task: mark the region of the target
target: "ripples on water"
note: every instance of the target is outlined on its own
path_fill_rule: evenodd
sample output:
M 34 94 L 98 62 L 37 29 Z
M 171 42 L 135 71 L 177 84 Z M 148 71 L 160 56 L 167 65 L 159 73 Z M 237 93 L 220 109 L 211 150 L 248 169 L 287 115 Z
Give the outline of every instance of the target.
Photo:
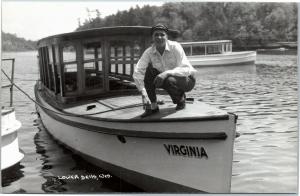
M 297 150 L 298 138 L 297 115 L 297 54 L 289 54 L 274 55 L 267 53 L 257 55 L 256 66 L 205 68 L 198 69 L 196 88 L 187 95 L 228 111 L 239 115 L 237 130 L 241 135 L 235 141 L 231 192 L 236 193 L 293 193 L 297 191 Z M 19 92 L 15 91 L 15 104 L 17 118 L 23 123 L 19 133 L 20 146 L 25 153 L 25 157 L 17 168 L 3 178 L 2 184 L 4 193 L 78 193 L 109 192 L 141 192 L 138 188 L 127 184 L 114 176 L 109 179 L 87 180 L 83 181 L 68 179 L 59 179 L 63 176 L 86 175 L 91 174 L 100 175 L 109 173 L 86 162 L 60 145 L 50 137 L 37 117 L 34 105 Z M 24 89 L 33 97 L 33 87 L 38 73 L 36 64 L 35 53 L 5 53 L 3 57 L 16 57 L 16 83 Z M 1 96 L 5 99 L 5 91 Z

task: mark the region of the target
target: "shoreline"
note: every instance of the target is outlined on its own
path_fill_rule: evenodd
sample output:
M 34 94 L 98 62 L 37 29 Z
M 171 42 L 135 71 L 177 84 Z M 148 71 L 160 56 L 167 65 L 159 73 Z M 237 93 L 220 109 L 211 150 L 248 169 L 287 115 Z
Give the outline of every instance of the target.
M 233 50 L 254 50 L 263 49 L 267 50 L 272 49 L 278 49 L 282 48 L 292 50 L 297 50 L 298 47 L 297 42 L 273 42 L 275 43 L 262 44 L 258 44 L 240 45 L 236 44 L 233 46 Z
M 262 45 L 258 44 L 240 45 L 234 44 L 233 49 L 233 51 L 237 51 L 256 50 L 275 50 L 279 49 L 292 50 L 297 50 L 298 48 L 297 42 L 274 42 L 276 43 L 271 43 Z M 5 50 L 0 51 L 3 53 L 7 53 L 26 52 L 36 52 L 37 50 L 38 49 L 34 50 Z

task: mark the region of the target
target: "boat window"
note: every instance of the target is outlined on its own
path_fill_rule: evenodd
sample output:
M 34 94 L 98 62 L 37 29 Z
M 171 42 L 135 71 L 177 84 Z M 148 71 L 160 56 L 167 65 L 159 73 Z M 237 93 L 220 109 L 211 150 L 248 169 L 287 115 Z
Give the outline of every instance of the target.
M 186 55 L 187 56 L 191 56 L 192 54 L 192 52 L 191 47 L 186 46 L 184 47 L 183 48 Z
M 83 47 L 84 55 L 84 60 L 94 59 L 101 58 L 102 58 L 102 53 L 100 43 L 87 43 L 85 44 L 84 45 L 84 49 Z
M 221 54 L 222 53 L 222 49 L 221 45 L 208 45 L 207 48 L 207 54 Z
M 134 60 L 137 61 L 138 61 L 140 56 L 141 56 L 142 51 L 141 50 L 141 46 L 137 43 L 135 43 L 134 46 Z
M 48 89 L 50 84 L 49 74 L 47 59 L 47 47 L 42 47 L 41 50 L 42 64 L 44 71 L 44 75 L 45 79 L 44 84 Z
M 111 64 L 110 69 L 111 67 L 110 72 L 113 73 L 115 72 L 115 64 Z
M 141 55 L 141 48 L 140 44 L 136 42 L 133 44 L 128 42 L 124 42 L 120 41 L 121 42 L 112 42 L 112 44 L 110 50 L 110 73 L 121 75 L 131 76 L 133 72 L 134 66 L 137 62 L 139 59 Z
M 39 60 L 38 58 L 39 62 L 40 74 L 41 82 L 44 84 L 42 85 L 46 85 L 46 77 L 45 68 L 43 54 L 43 49 L 41 48 L 40 47 L 38 51 L 39 53 Z
M 118 46 L 114 49 L 116 49 L 115 52 L 115 53 L 118 58 L 115 58 L 116 61 L 120 61 L 125 60 L 124 47 L 120 46 Z M 116 69 L 115 73 L 119 74 L 123 74 L 123 64 L 114 64 L 116 65 Z
M 192 46 L 192 52 L 191 50 L 192 55 L 205 55 L 205 46 L 194 46 L 193 48 Z
M 54 82 L 55 78 L 54 80 L 55 76 L 53 58 L 52 46 L 49 46 L 48 49 L 47 53 L 48 52 L 47 58 L 48 64 L 48 65 L 49 72 L 50 84 L 49 88 L 53 91 L 54 91 Z
M 103 70 L 102 58 L 101 43 L 97 42 L 92 42 L 94 43 L 85 43 L 83 46 L 84 58 L 84 62 L 85 82 L 85 88 L 88 89 L 92 89 L 96 88 L 99 89 L 103 88 L 103 74 L 102 70 Z
M 72 45 L 67 45 L 63 47 L 63 62 L 69 62 L 76 61 L 76 51 L 74 46 Z
M 76 58 L 76 50 L 74 46 L 70 44 L 65 44 L 67 45 L 64 45 L 62 50 L 63 62 L 64 83 L 64 88 L 66 93 L 77 91 L 78 87 L 77 80 L 78 80 L 77 77 L 78 68 Z
M 52 47 L 48 47 L 49 55 L 49 63 L 52 64 L 53 62 L 53 56 L 52 51 Z
M 110 55 L 111 65 L 110 72 L 112 73 L 119 74 L 123 74 L 123 61 L 126 58 L 124 54 L 125 50 L 125 46 L 114 44 L 116 45 L 112 45 L 110 51 L 111 52 Z
M 100 64 L 97 62 L 91 62 L 89 63 L 84 63 L 85 77 L 85 85 L 87 89 L 96 88 L 102 88 L 103 86 L 103 81 L 102 68 L 102 64 Z M 100 70 L 98 70 L 100 69 L 96 67 L 101 67 Z
M 118 80 L 120 80 L 133 81 L 132 76 L 134 69 L 134 67 L 141 55 L 142 50 L 139 42 L 137 41 L 112 41 L 110 44 L 110 55 L 109 57 L 110 61 L 109 76 L 113 76 L 110 80 L 109 84 L 110 90 L 115 90 L 120 88 L 124 88 L 124 86 L 122 87 L 118 86 L 119 84 L 117 81 Z M 132 86 L 128 87 L 132 89 Z M 114 81 L 116 78 L 118 79 Z
M 53 55 L 52 53 L 53 59 L 53 63 L 54 67 L 53 65 L 54 73 L 55 93 L 57 94 L 61 92 L 60 89 L 60 82 L 61 78 L 58 69 L 59 71 L 58 61 L 59 57 L 56 55 L 60 54 L 58 52 L 58 47 L 55 47 L 53 44 L 52 49 Z
M 49 89 L 53 91 L 54 91 L 54 77 L 53 66 L 50 62 L 49 53 L 48 47 L 43 47 L 39 49 L 40 57 L 40 66 L 42 73 L 42 81 L 44 85 L 45 86 Z
M 126 46 L 125 49 L 125 56 L 128 57 L 127 60 L 130 60 L 131 54 L 131 50 L 130 46 Z
M 117 68 L 118 72 L 116 73 L 120 74 L 123 74 L 123 65 L 122 64 L 118 64 L 118 70 Z M 125 73 L 124 72 L 124 74 L 125 74 Z
M 123 47 L 117 47 L 117 56 L 123 56 Z
M 139 52 L 140 48 L 137 44 L 136 46 L 133 47 L 137 47 L 136 48 L 136 50 L 133 55 L 135 56 L 135 52 L 136 52 L 136 57 L 134 57 L 132 59 L 131 53 L 132 51 L 130 46 L 126 46 L 125 49 L 125 55 L 126 55 L 125 57 L 126 61 L 125 68 L 124 66 L 125 72 L 123 72 L 127 75 L 128 75 L 132 74 L 130 73 L 131 69 L 131 64 L 127 62 L 130 62 L 130 60 L 138 60 L 139 58 Z M 135 48 L 133 48 L 134 51 L 135 49 Z
M 113 47 L 111 47 L 110 56 L 112 57 L 116 56 L 115 53 L 115 48 Z
M 232 48 L 231 47 L 231 43 L 226 43 L 225 46 L 225 52 L 231 52 Z
M 72 92 L 77 90 L 77 64 L 65 64 L 64 67 L 65 83 L 65 88 L 66 92 Z
M 50 78 L 50 88 L 53 92 L 54 90 L 54 79 L 55 75 L 54 70 L 54 64 L 49 64 Z

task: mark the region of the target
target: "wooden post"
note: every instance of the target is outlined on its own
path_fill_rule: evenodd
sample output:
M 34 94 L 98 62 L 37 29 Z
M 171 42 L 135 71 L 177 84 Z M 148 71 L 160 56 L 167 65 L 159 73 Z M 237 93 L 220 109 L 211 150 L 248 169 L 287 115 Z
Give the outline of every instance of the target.
M 51 49 L 52 55 L 51 55 L 52 57 L 53 71 L 54 87 L 54 91 L 56 95 L 57 93 L 57 84 L 56 86 L 57 82 L 57 76 L 56 61 L 55 54 L 54 45 L 51 45 Z
M 61 78 L 60 79 L 60 85 L 61 93 L 60 91 L 61 97 L 63 97 L 65 96 L 65 90 L 66 92 L 65 85 L 65 75 L 64 71 L 63 54 L 63 50 L 62 46 L 57 45 L 59 46 L 57 46 L 58 53 L 57 53 L 59 61 L 58 60 L 59 73 Z
M 131 77 L 132 77 L 134 70 L 134 61 L 135 61 L 134 57 L 135 59 L 134 54 L 135 56 L 134 51 L 134 44 L 131 45 L 130 56 L 131 56 L 130 61 L 130 72 L 129 73 Z
M 85 88 L 85 82 L 86 74 L 84 69 L 83 56 L 83 50 L 82 46 L 80 42 L 76 42 L 75 47 L 76 52 L 77 76 L 77 95 L 79 92 L 79 94 L 83 93 L 83 92 Z
M 95 62 L 94 60 L 96 72 L 100 71 L 99 70 L 98 59 L 98 49 L 96 45 L 94 48 L 94 56 Z
M 117 65 L 116 61 L 118 61 L 118 49 L 117 51 L 118 47 L 116 45 L 114 48 L 115 50 L 115 76 L 118 72 L 118 63 Z
M 44 55 L 45 64 L 47 75 L 47 85 L 46 85 L 48 89 L 51 89 L 51 77 L 49 60 L 48 47 L 46 46 L 44 47 L 44 51 L 45 57 Z
M 102 67 L 103 77 L 104 89 L 106 92 L 109 91 L 109 73 L 111 68 L 110 65 L 111 64 L 110 59 L 110 45 L 105 39 L 101 42 L 104 44 L 101 44 L 102 48 Z
M 126 62 L 126 46 L 124 43 L 123 48 L 123 67 L 122 74 L 125 75 L 126 67 L 125 60 Z
M 14 106 L 13 105 L 13 91 L 14 77 L 14 73 L 15 63 L 15 59 L 12 59 L 12 65 L 11 80 L 10 95 L 10 107 Z

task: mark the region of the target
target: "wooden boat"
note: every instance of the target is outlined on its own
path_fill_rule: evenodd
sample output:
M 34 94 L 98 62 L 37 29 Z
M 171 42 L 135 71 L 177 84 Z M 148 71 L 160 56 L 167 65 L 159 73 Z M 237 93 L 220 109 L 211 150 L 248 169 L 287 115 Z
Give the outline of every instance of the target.
M 142 53 L 151 43 L 150 28 L 141 26 L 129 27 L 120 26 L 94 29 L 57 35 L 45 38 L 38 42 L 40 78 L 35 87 L 35 92 L 37 103 L 37 110 L 44 125 L 52 136 L 90 162 L 108 171 L 126 181 L 147 191 L 154 192 L 212 192 L 217 193 L 230 192 L 232 169 L 233 145 L 235 136 L 236 116 L 198 101 L 189 100 L 186 109 L 177 111 L 166 95 L 158 95 L 161 100 L 160 113 L 144 118 L 139 118 L 143 111 L 142 100 L 133 82 L 132 75 L 134 67 Z
M 14 68 L 14 59 L 2 59 L 2 61 L 10 61 L 12 62 L 11 77 L 6 74 L 2 69 L 2 71 L 8 79 L 10 84 L 2 85 L 2 89 L 6 88 L 10 88 L 10 99 L 9 106 L 3 106 L 1 110 L 1 168 L 2 172 L 12 167 L 21 161 L 24 156 L 25 155 L 21 152 L 20 152 L 18 140 L 18 135 L 17 130 L 21 127 L 21 123 L 17 120 L 16 121 L 15 111 L 13 105 L 13 88 Z
M 256 51 L 246 51 L 232 52 L 232 40 L 217 40 L 219 41 L 214 41 L 192 42 L 182 42 L 181 44 L 184 49 L 188 59 L 193 66 L 196 67 L 217 66 L 240 65 L 254 65 L 256 58 Z

